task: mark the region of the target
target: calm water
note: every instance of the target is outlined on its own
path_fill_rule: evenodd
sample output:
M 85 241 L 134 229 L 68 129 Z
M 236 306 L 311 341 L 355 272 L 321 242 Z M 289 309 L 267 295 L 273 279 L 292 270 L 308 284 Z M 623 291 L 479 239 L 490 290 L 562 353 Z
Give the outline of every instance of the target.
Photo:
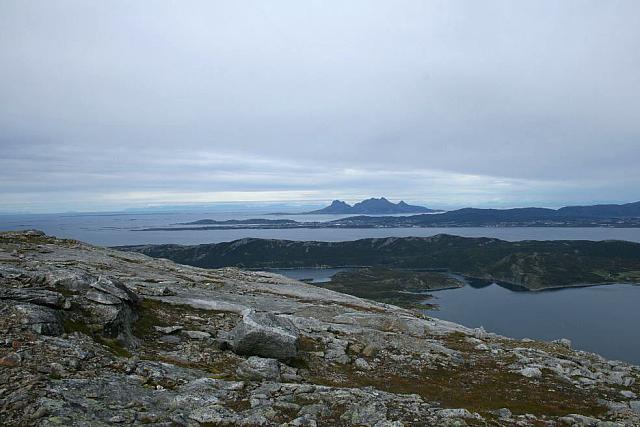
M 534 239 L 540 240 L 561 239 L 573 240 L 578 239 L 599 240 L 614 239 L 640 242 L 640 228 L 529 228 L 525 227 L 501 228 L 491 227 L 457 228 L 333 229 L 247 230 L 173 231 L 135 231 L 150 227 L 166 227 L 178 223 L 207 218 L 211 219 L 288 218 L 300 221 L 322 221 L 340 218 L 340 216 L 328 215 L 269 216 L 262 213 L 252 213 L 188 212 L 190 213 L 80 214 L 19 215 L 0 215 L 0 230 L 35 228 L 59 237 L 72 238 L 99 245 L 159 244 L 163 243 L 186 244 L 215 243 L 248 237 L 299 240 L 340 241 L 374 237 L 390 237 L 429 236 L 441 233 L 445 233 L 468 237 L 493 237 L 511 241 Z
M 494 284 L 483 288 L 465 287 L 458 289 L 433 292 L 434 298 L 428 302 L 441 305 L 438 311 L 425 310 L 426 314 L 472 327 L 483 327 L 487 330 L 509 337 L 548 340 L 567 338 L 571 340 L 574 348 L 598 353 L 608 358 L 622 360 L 640 365 L 640 286 L 628 285 L 614 285 L 567 289 L 539 292 L 514 292 Z

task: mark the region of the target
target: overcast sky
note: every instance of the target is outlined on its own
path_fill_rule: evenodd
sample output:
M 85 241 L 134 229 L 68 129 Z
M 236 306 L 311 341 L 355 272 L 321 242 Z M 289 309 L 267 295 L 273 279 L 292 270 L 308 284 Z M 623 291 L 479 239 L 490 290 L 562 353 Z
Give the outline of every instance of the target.
M 357 199 L 382 195 L 437 207 L 555 205 L 640 200 L 640 2 L 636 0 L 436 1 L 123 1 L 1 0 L 0 5 L 0 211 L 106 210 L 147 205 L 241 201 Z

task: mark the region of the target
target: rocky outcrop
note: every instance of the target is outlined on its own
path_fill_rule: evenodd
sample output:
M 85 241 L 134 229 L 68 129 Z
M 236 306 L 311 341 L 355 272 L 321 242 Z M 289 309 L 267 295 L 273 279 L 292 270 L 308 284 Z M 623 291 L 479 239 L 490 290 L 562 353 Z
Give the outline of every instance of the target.
M 206 270 L 47 236 L 40 233 L 0 233 L 0 424 L 6 425 L 67 426 L 136 425 L 181 426 L 216 425 L 271 426 L 563 426 L 639 426 L 640 369 L 634 366 L 572 349 L 567 341 L 547 342 L 508 339 L 485 331 L 426 317 L 412 311 L 322 289 L 273 274 L 232 269 Z
M 232 332 L 232 345 L 235 352 L 244 355 L 253 355 L 270 358 L 285 360 L 295 357 L 298 349 L 299 331 L 290 320 L 272 313 L 258 313 L 248 310 L 243 313 L 242 319 Z

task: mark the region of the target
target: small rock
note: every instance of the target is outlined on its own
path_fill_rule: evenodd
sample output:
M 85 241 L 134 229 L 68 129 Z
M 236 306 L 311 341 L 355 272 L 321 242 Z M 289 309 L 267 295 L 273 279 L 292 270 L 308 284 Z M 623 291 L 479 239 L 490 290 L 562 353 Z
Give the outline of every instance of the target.
M 629 401 L 629 405 L 631 409 L 631 410 L 637 414 L 640 414 L 640 400 Z
M 621 393 L 621 395 L 625 397 L 630 399 L 634 399 L 636 398 L 636 394 L 634 392 L 627 390 L 623 390 L 619 393 Z
M 164 327 L 158 326 L 154 326 L 155 330 L 164 334 L 172 334 L 176 332 L 180 331 L 184 328 L 181 326 L 176 325 L 172 326 L 168 326 Z
M 569 339 L 563 338 L 560 339 L 554 340 L 553 339 L 552 343 L 557 344 L 569 349 L 572 347 L 572 343 Z
M 498 417 L 503 419 L 507 419 L 512 417 L 512 412 L 507 408 L 501 408 L 497 410 L 497 413 Z
M 271 381 L 278 381 L 280 378 L 280 370 L 278 361 L 274 359 L 264 358 L 253 356 L 250 357 L 239 365 L 236 372 L 239 378 L 247 380 L 251 380 L 260 381 L 264 380 Z
M 364 359 L 362 358 L 357 358 L 354 363 L 357 369 L 362 370 L 370 370 L 371 368 L 370 364 Z
M 456 409 L 444 409 L 437 411 L 438 415 L 443 418 L 455 418 L 472 419 L 477 418 L 477 415 L 470 412 L 466 409 L 462 408 Z
M 526 367 L 518 371 L 518 373 L 528 378 L 538 378 L 542 377 L 542 373 L 540 369 L 535 367 Z
M 362 352 L 363 355 L 367 357 L 373 357 L 379 350 L 377 346 L 371 344 L 367 344 L 369 345 L 366 345 Z
M 7 367 L 15 367 L 19 365 L 20 365 L 22 359 L 18 353 L 10 353 L 5 356 L 1 358 L 0 359 L 0 366 Z
M 86 293 L 86 298 L 91 301 L 95 302 L 99 304 L 108 305 L 118 305 L 124 302 L 117 297 L 107 293 L 95 291 L 90 291 Z
M 207 332 L 199 331 L 186 330 L 182 332 L 182 333 L 192 339 L 201 340 L 206 339 L 212 337 L 210 336 L 212 335 Z
M 487 338 L 487 334 L 486 330 L 482 327 L 478 328 L 477 327 L 474 331 L 474 337 L 477 339 L 485 339 Z
M 109 422 L 114 423 L 123 423 L 127 420 L 121 415 L 116 415 L 109 418 Z
M 182 341 L 180 337 L 176 335 L 164 335 L 159 338 L 158 341 L 163 342 L 169 344 L 177 344 L 181 342 Z
M 299 416 L 308 415 L 315 417 L 325 417 L 331 414 L 331 411 L 327 405 L 321 404 L 310 404 L 312 405 L 307 405 L 301 408 L 298 413 Z
M 293 420 L 288 423 L 290 426 L 303 427 L 317 427 L 317 422 L 309 415 L 304 415 Z

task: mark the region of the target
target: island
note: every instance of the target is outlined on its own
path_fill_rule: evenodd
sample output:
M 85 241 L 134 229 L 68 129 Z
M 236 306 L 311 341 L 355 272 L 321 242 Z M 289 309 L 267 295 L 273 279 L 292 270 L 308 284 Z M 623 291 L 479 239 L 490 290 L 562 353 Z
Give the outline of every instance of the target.
M 379 198 L 370 198 L 357 203 L 352 206 L 343 201 L 335 200 L 328 206 L 324 208 L 304 213 L 305 214 L 357 214 L 373 215 L 404 214 L 433 213 L 443 211 L 431 209 L 421 206 L 410 205 L 403 201 L 401 201 L 395 204 L 383 197 Z
M 160 231 L 242 229 L 282 229 L 305 228 L 309 229 L 328 228 L 382 228 L 441 227 L 616 227 L 620 228 L 631 227 L 640 227 L 640 202 L 615 205 L 571 206 L 555 209 L 532 207 L 527 208 L 495 209 L 464 208 L 445 212 L 399 216 L 380 216 L 360 215 L 327 221 L 270 220 L 262 219 L 218 221 L 206 219 L 179 225 L 188 225 L 189 228 L 172 226 L 137 229 L 133 231 Z
M 510 242 L 493 238 L 470 238 L 442 234 L 431 237 L 378 238 L 339 242 L 297 241 L 247 238 L 230 242 L 186 246 L 176 245 L 121 246 L 121 250 L 139 252 L 153 257 L 170 259 L 178 263 L 208 268 L 235 267 L 258 269 L 282 268 L 341 267 L 376 267 L 401 270 L 430 270 L 445 273 L 455 273 L 474 279 L 508 284 L 530 291 L 564 287 L 611 283 L 640 283 L 640 243 L 621 241 L 526 241 Z

